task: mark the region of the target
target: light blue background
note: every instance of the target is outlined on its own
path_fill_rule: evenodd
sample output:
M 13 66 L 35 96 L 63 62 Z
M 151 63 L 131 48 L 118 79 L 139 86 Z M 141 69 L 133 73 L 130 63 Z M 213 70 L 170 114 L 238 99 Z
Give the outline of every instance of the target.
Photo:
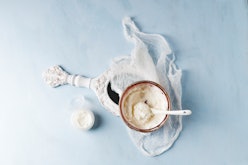
M 140 164 L 185 164 L 196 165 L 214 164 L 243 165 L 248 164 L 248 100 L 248 4 L 247 0 L 209 0 L 201 1 L 197 0 L 187 1 L 180 0 L 130 1 L 120 0 L 116 1 L 54 0 L 26 0 L 22 1 L 0 0 L 0 125 L 0 165 L 65 165 Z M 183 71 L 183 108 L 192 109 L 193 114 L 183 119 L 183 130 L 178 139 L 171 149 L 160 156 L 151 158 L 143 155 L 138 151 L 128 137 L 125 127 L 122 121 L 102 108 L 93 92 L 87 89 L 81 89 L 68 86 L 52 89 L 46 86 L 41 77 L 41 73 L 50 66 L 57 64 L 64 66 L 69 72 L 95 77 L 107 69 L 113 57 L 131 53 L 133 46 L 124 39 L 121 21 L 124 16 L 132 16 L 142 31 L 150 33 L 158 33 L 164 35 L 168 40 L 177 57 L 176 63 Z M 70 100 L 81 95 L 88 97 L 96 107 L 92 110 L 97 115 L 98 125 L 94 130 L 87 132 L 81 132 L 72 128 L 70 124 Z

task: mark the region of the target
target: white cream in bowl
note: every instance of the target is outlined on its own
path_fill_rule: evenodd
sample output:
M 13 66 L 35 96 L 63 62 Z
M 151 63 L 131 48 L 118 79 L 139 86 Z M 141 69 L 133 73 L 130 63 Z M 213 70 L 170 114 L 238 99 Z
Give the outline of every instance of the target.
M 165 110 L 169 110 L 169 98 L 167 94 L 162 88 L 161 86 L 153 82 L 147 81 L 143 81 L 132 85 L 126 89 L 123 94 L 120 104 L 121 113 L 122 117 L 129 127 L 142 132 L 149 132 L 154 130 L 161 126 L 165 121 L 167 117 L 166 116 L 165 114 L 155 114 L 151 112 L 151 108 Z

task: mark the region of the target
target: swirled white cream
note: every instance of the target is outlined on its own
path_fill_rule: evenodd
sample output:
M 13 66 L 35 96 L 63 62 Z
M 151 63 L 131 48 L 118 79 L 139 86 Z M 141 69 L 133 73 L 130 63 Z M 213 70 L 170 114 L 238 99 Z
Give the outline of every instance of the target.
M 152 113 L 150 108 L 159 109 L 163 109 L 167 110 L 168 106 L 168 102 L 167 98 L 160 88 L 154 85 L 148 84 L 140 84 L 136 86 L 135 86 L 131 89 L 128 92 L 125 96 L 123 106 L 123 112 L 126 119 L 129 123 L 137 128 L 144 129 L 148 129 L 153 128 L 157 126 L 164 120 L 165 116 L 165 114 L 154 114 Z
M 147 104 L 148 103 L 142 102 L 138 102 L 138 103 L 134 105 L 133 110 L 133 114 L 136 119 L 142 122 L 145 122 L 149 120 L 153 115 L 153 114 L 150 108 Z
M 94 124 L 95 118 L 93 112 L 92 112 L 89 110 L 78 110 L 74 112 L 71 117 L 71 121 L 74 127 L 75 127 L 82 130 L 89 130 Z

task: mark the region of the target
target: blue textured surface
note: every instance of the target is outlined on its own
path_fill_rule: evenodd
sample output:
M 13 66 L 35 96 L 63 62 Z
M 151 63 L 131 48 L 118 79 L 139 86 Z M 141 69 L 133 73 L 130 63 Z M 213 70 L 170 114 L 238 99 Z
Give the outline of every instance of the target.
M 205 164 L 234 164 L 243 165 L 248 164 L 248 133 L 247 129 L 248 121 L 248 100 L 248 2 L 244 0 L 215 0 L 201 1 L 195 0 L 188 2 L 181 0 L 138 1 L 94 1 L 74 0 L 68 1 L 46 0 L 5 1 L 1 0 L 0 5 L 0 101 L 0 165 L 45 165 L 114 164 L 188 164 L 192 165 Z M 177 56 L 177 64 L 183 71 L 183 107 L 192 109 L 193 114 L 183 120 L 184 128 L 179 138 L 170 150 L 160 156 L 152 158 L 144 156 L 137 150 L 128 137 L 125 127 L 121 120 L 103 109 L 99 104 L 93 92 L 86 89 L 80 89 L 67 86 L 53 89 L 47 87 L 41 78 L 41 73 L 48 67 L 55 64 L 63 65 L 69 72 L 95 77 L 107 69 L 113 57 L 130 53 L 133 45 L 127 42 L 124 37 L 121 21 L 124 16 L 130 16 L 134 18 L 141 30 L 145 32 L 162 34 L 167 38 Z M 72 128 L 70 124 L 70 112 L 69 107 L 70 101 L 79 95 L 84 95 L 92 100 L 96 107 L 94 111 L 98 118 L 99 125 L 91 132 L 81 132 Z

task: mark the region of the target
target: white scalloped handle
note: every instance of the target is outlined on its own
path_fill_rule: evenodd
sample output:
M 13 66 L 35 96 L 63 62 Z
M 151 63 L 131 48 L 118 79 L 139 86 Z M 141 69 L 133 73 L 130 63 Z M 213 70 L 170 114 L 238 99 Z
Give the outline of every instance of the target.
M 85 76 L 76 75 L 72 75 L 67 72 L 64 70 L 58 65 L 48 68 L 45 72 L 43 72 L 42 76 L 47 85 L 48 85 L 51 87 L 57 87 L 59 86 L 68 84 L 71 85 L 78 87 L 83 87 L 90 88 L 91 78 L 83 77 Z

